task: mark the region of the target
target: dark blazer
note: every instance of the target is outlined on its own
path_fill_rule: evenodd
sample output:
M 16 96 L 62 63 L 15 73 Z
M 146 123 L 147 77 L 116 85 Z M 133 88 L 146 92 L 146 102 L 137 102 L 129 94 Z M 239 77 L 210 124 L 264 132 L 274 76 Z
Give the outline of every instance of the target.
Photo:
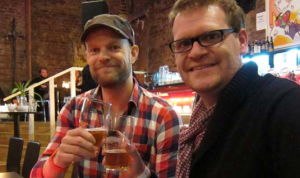
M 263 77 L 257 76 L 257 67 L 255 63 L 251 62 L 243 66 L 222 93 L 208 124 L 205 134 L 198 150 L 193 156 L 190 177 L 195 178 L 277 178 L 300 178 L 300 86 L 286 79 L 280 79 L 268 74 Z

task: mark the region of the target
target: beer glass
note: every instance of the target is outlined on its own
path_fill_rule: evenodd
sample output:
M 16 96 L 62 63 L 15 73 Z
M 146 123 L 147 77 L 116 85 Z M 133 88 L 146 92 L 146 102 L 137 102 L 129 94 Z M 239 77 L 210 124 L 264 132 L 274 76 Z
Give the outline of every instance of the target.
M 107 172 L 112 171 L 112 172 L 123 171 L 127 171 L 130 159 L 130 155 L 126 152 L 125 148 L 126 144 L 131 142 L 133 138 L 134 133 L 135 117 L 133 116 L 121 115 L 123 116 L 117 115 L 113 115 L 107 120 L 108 126 L 108 134 L 106 139 L 105 148 L 105 165 Z
M 90 97 L 84 97 L 80 99 L 80 103 L 82 103 L 81 107 L 81 111 L 79 123 L 80 127 L 84 128 L 90 133 L 93 135 L 96 141 L 95 145 L 99 148 L 101 147 L 103 142 L 106 137 L 108 129 L 107 128 L 105 124 L 107 119 L 108 116 L 109 118 L 111 108 L 111 104 L 104 101 L 100 100 Z

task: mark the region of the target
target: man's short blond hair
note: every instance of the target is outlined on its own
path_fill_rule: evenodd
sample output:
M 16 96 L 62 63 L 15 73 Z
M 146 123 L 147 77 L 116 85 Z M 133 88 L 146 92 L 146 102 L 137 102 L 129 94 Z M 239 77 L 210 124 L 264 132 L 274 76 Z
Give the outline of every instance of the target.
M 173 26 L 174 20 L 178 13 L 185 11 L 197 10 L 197 9 L 209 6 L 210 5 L 217 5 L 221 7 L 225 12 L 226 16 L 225 19 L 228 25 L 236 32 L 240 31 L 243 28 L 245 28 L 245 16 L 244 11 L 240 8 L 242 7 L 238 6 L 235 0 L 177 0 L 177 1 L 174 5 L 169 14 L 169 19 L 171 26 Z

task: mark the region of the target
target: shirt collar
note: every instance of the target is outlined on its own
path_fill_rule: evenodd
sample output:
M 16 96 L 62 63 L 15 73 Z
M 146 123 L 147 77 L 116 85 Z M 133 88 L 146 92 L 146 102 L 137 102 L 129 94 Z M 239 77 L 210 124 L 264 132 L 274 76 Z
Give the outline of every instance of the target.
M 124 114 L 130 115 L 134 115 L 137 109 L 136 109 L 138 105 L 140 89 L 136 78 L 134 77 L 133 76 L 134 85 L 128 104 L 128 111 Z M 91 95 L 92 97 L 101 100 L 103 100 L 102 92 L 100 84 L 94 91 Z

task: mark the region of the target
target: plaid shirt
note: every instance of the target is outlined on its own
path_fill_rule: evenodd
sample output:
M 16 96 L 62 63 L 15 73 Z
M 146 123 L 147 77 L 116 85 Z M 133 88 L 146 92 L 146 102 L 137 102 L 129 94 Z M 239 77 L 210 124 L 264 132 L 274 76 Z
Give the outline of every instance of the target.
M 169 177 L 175 177 L 177 158 L 179 134 L 179 131 L 182 121 L 180 117 L 167 102 L 150 92 L 141 87 L 139 87 L 135 79 L 135 84 L 128 106 L 127 114 L 138 118 L 135 127 L 135 133 L 132 143 L 138 150 L 146 166 L 160 178 Z M 79 97 L 88 97 L 97 94 L 98 99 L 101 99 L 101 88 L 99 87 L 82 94 L 78 97 L 72 98 L 70 102 L 63 107 L 58 117 L 56 131 L 54 136 L 39 160 L 31 171 L 31 177 L 42 177 L 42 173 L 43 165 L 50 156 L 59 146 L 63 137 L 65 136 L 67 131 L 75 128 L 79 126 L 80 106 Z M 80 162 L 78 166 L 79 174 L 80 177 L 101 177 L 101 175 L 105 169 L 101 163 L 102 161 L 102 155 L 100 154 L 96 159 L 86 159 Z

